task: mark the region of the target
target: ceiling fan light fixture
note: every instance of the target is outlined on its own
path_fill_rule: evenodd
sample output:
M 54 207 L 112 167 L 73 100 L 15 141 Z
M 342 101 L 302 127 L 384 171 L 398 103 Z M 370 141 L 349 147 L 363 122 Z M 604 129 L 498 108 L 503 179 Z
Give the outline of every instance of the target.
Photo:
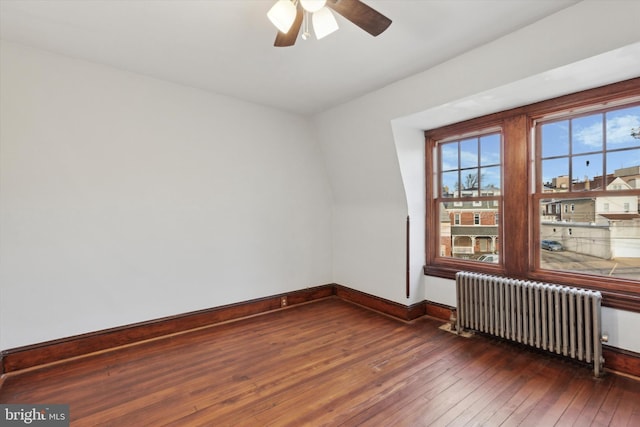
M 324 7 L 312 14 L 312 18 L 313 26 L 316 37 L 319 40 L 334 32 L 338 29 L 338 25 L 336 20 L 329 8 Z
M 326 4 L 326 0 L 300 0 L 300 2 L 303 8 L 307 11 L 311 13 L 314 13 L 322 9 Z
M 313 24 L 317 39 L 321 39 L 337 30 L 338 26 L 334 12 L 362 29 L 374 37 L 384 32 L 392 22 L 389 18 L 367 5 L 361 0 L 322 0 L 291 0 L 290 3 L 294 5 L 296 12 L 292 25 L 277 33 L 274 43 L 274 47 L 286 47 L 295 45 L 297 37 L 301 36 L 305 41 L 309 36 L 309 27 Z M 269 13 L 276 14 L 278 8 L 286 6 L 274 5 Z M 291 10 L 291 5 L 287 3 L 286 8 Z M 283 0 L 278 1 L 282 5 Z M 272 19 L 275 25 L 276 20 Z
M 277 27 L 279 31 L 286 34 L 290 29 L 294 22 L 296 17 L 296 6 L 289 0 L 278 0 L 267 13 L 267 16 L 272 23 Z

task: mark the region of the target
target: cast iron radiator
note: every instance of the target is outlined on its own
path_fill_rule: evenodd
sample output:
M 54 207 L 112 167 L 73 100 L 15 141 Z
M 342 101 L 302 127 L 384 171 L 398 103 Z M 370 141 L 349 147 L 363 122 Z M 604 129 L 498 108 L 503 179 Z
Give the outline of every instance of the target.
M 604 359 L 602 355 L 602 344 L 607 338 L 602 336 L 601 325 L 601 296 L 600 292 L 557 285 L 468 272 L 457 272 L 456 277 L 456 291 L 457 305 L 456 328 L 458 334 L 466 329 L 482 332 L 582 361 L 594 365 L 594 374 L 597 378 L 602 374 Z

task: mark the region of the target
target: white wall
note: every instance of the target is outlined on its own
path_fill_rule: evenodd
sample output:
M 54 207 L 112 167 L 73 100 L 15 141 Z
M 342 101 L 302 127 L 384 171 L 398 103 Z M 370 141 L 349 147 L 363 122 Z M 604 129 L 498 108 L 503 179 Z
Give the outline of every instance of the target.
M 324 165 L 308 121 L 298 116 L 78 60 L 2 42 L 1 47 L 0 163 L 0 350 L 86 332 L 331 283 L 331 194 Z
M 360 112 L 355 108 L 345 116 L 337 112 L 320 120 L 316 130 L 323 143 L 323 152 L 328 165 L 327 170 L 331 180 L 334 200 L 333 221 L 333 268 L 334 282 L 358 289 L 383 298 L 405 302 L 405 234 L 407 210 L 395 147 L 388 142 L 393 140 L 392 131 L 384 117 L 377 117 L 368 110 Z M 366 283 L 372 286 L 362 287 L 359 283 Z M 401 298 L 398 292 L 401 286 Z
M 640 354 L 640 340 L 638 332 L 638 325 L 640 325 L 640 313 L 636 313 L 622 310 L 611 309 L 603 306 L 602 313 L 602 322 L 603 334 L 608 335 L 608 341 L 606 344 L 636 352 Z
M 584 1 L 538 22 L 424 72 L 317 115 L 314 119 L 334 191 L 334 280 L 344 285 L 402 303 L 409 304 L 425 299 L 455 306 L 455 289 L 452 281 L 422 276 L 420 258 L 424 261 L 424 227 L 412 226 L 411 299 L 405 299 L 405 236 L 403 224 L 408 214 L 413 218 L 412 225 L 424 218 L 424 184 L 416 184 L 411 180 L 424 178 L 424 166 L 414 156 L 422 156 L 424 143 L 423 130 L 640 75 L 640 28 L 637 24 L 640 2 L 612 1 Z M 640 337 L 627 336 L 625 331 L 610 343 L 628 349 L 640 349 Z M 640 326 L 640 317 L 631 315 L 631 328 Z
M 425 219 L 426 201 L 424 195 L 426 190 L 425 185 L 425 166 L 424 162 L 425 156 L 424 130 L 400 125 L 392 125 L 399 164 L 408 204 L 408 212 L 410 220 L 410 301 L 416 302 L 425 300 L 425 288 L 423 284 L 423 268 L 425 261 L 425 237 L 426 227 Z

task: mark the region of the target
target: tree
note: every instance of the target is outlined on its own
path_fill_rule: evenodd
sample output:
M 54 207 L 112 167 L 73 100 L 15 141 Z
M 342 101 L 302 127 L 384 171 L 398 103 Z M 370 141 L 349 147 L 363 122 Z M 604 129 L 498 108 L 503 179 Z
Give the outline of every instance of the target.
M 478 174 L 476 173 L 469 173 L 464 179 L 464 188 L 467 189 L 471 189 L 478 188 Z

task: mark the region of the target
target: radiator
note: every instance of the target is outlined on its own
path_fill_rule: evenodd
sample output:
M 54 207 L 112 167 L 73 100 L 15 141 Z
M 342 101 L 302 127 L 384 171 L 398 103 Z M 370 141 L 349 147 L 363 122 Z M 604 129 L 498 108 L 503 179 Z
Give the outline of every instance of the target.
M 468 272 L 458 272 L 456 276 L 456 290 L 457 306 L 456 329 L 459 334 L 466 329 L 489 334 L 585 362 L 593 365 L 595 377 L 601 376 L 603 370 L 602 341 L 606 341 L 601 332 L 601 296 L 600 292 L 563 286 Z

